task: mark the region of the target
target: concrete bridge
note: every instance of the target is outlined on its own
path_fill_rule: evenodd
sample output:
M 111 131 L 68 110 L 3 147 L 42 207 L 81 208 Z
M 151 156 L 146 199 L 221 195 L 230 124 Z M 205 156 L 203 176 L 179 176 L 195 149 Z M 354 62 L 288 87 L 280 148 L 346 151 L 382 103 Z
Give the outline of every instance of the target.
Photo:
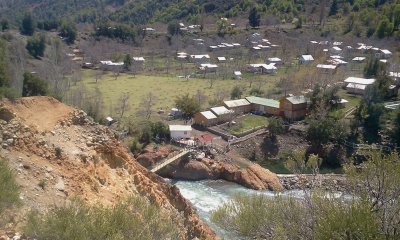
M 183 150 L 178 154 L 157 164 L 150 169 L 150 171 L 154 173 L 158 171 L 168 165 L 172 163 L 173 162 L 178 160 L 192 151 L 191 149 L 187 149 Z

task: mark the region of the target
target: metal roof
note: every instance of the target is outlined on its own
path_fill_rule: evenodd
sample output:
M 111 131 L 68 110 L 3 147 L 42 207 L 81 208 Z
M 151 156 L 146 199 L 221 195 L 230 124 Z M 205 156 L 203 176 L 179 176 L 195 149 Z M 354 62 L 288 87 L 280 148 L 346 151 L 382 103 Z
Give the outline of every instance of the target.
M 226 107 L 222 106 L 218 106 L 220 107 L 215 107 L 211 108 L 211 111 L 217 116 L 223 115 L 235 112 L 231 110 L 228 110 Z
M 172 131 L 191 131 L 192 129 L 193 128 L 189 125 L 169 125 L 169 130 Z
M 286 99 L 292 103 L 293 104 L 300 104 L 305 103 L 307 102 L 307 98 L 306 100 L 305 96 L 301 95 L 299 96 L 295 96 L 287 97 Z
M 211 119 L 215 119 L 218 117 L 216 116 L 210 111 L 204 111 L 199 114 L 203 115 L 206 119 L 210 120 Z
M 272 99 L 268 99 L 254 96 L 246 97 L 246 99 L 251 103 L 266 106 L 275 108 L 279 108 L 279 101 Z
M 344 80 L 344 82 L 349 83 L 360 84 L 365 85 L 369 85 L 374 83 L 375 81 L 375 79 L 368 79 L 356 77 L 348 77 L 348 78 Z
M 245 99 L 236 99 L 238 100 L 234 100 L 224 101 L 224 104 L 229 108 L 244 106 L 250 105 L 250 103 Z
M 308 61 L 313 61 L 314 59 L 312 55 L 303 55 L 301 56 L 303 60 Z
M 351 88 L 356 89 L 365 90 L 368 85 L 354 83 L 350 83 L 345 87 L 347 88 Z

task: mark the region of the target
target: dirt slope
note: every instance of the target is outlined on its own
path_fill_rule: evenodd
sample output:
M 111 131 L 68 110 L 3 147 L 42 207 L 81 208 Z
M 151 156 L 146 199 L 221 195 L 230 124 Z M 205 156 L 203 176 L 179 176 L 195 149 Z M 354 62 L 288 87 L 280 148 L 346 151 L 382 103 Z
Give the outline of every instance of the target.
M 95 124 L 87 117 L 85 113 L 65 105 L 52 98 L 46 97 L 19 98 L 16 102 L 0 101 L 0 130 L 1 156 L 8 160 L 11 166 L 17 173 L 17 180 L 21 187 L 21 198 L 23 202 L 22 213 L 32 208 L 43 210 L 53 204 L 62 205 L 72 197 L 77 196 L 90 203 L 101 203 L 109 205 L 114 203 L 120 198 L 133 194 L 140 194 L 169 210 L 183 216 L 185 224 L 182 229 L 188 239 L 198 238 L 203 239 L 214 239 L 215 235 L 210 228 L 200 220 L 188 201 L 183 198 L 176 187 L 167 183 L 163 179 L 148 171 L 134 160 L 129 151 L 116 140 L 112 132 L 106 127 Z

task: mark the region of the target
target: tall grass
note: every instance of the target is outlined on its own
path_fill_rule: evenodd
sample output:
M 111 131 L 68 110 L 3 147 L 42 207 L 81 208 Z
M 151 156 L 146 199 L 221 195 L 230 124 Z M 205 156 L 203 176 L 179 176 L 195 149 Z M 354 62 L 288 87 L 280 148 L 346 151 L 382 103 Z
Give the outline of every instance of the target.
M 15 180 L 15 178 L 13 173 L 6 163 L 6 162 L 0 159 L 0 217 L 2 216 L 5 211 L 13 206 L 17 205 L 19 202 L 19 188 Z
M 127 200 L 119 202 L 114 207 L 106 207 L 101 205 L 95 206 L 89 206 L 82 201 L 77 199 L 73 200 L 72 203 L 62 207 L 55 207 L 43 215 L 38 212 L 31 212 L 28 216 L 27 224 L 25 228 L 26 232 L 30 237 L 44 240 L 48 239 L 69 240 L 87 240 L 107 239 L 114 240 L 131 239 L 135 240 L 150 239 L 182 239 L 182 234 L 177 226 L 182 225 L 182 219 L 178 216 L 174 215 L 170 215 L 165 211 L 156 206 L 149 203 L 146 199 L 139 197 L 132 197 Z

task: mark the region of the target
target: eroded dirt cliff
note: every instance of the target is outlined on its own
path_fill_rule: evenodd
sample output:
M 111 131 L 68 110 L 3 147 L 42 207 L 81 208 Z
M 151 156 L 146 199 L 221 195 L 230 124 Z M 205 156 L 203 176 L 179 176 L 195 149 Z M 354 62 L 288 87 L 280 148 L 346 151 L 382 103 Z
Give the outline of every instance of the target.
M 1 156 L 7 160 L 12 168 L 17 172 L 17 180 L 21 188 L 21 198 L 23 202 L 22 212 L 33 208 L 43 210 L 54 204 L 59 205 L 65 204 L 72 197 L 77 196 L 92 204 L 101 203 L 110 206 L 120 199 L 133 194 L 139 194 L 146 197 L 151 201 L 173 212 L 184 216 L 184 226 L 181 226 L 186 238 L 214 239 L 215 235 L 211 229 L 201 221 L 189 202 L 183 198 L 176 187 L 166 182 L 160 177 L 150 172 L 139 164 L 124 146 L 119 143 L 108 128 L 95 123 L 83 112 L 61 103 L 51 97 L 31 97 L 19 99 L 14 102 L 6 101 L 0 102 L 0 132 Z

